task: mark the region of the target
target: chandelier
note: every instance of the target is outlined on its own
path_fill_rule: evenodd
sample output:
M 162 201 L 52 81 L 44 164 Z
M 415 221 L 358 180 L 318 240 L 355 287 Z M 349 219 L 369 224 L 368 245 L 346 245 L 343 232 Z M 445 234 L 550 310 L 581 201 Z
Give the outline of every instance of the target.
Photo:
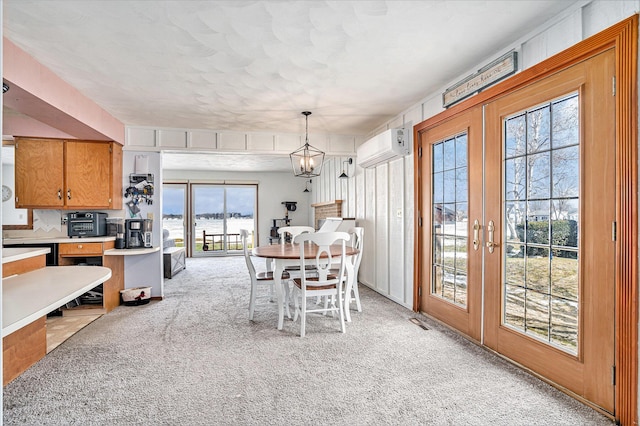
M 305 117 L 306 130 L 305 131 L 305 144 L 295 151 L 290 154 L 294 175 L 300 177 L 308 178 L 318 176 L 320 176 L 325 154 L 323 152 L 309 144 L 308 133 L 308 117 L 312 113 L 308 111 L 301 112 Z

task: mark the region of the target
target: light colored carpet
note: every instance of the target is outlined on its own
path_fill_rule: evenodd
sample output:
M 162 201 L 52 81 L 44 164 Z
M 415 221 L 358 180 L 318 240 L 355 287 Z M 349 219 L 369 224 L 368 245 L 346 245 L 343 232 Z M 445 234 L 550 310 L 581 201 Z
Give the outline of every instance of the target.
M 55 425 L 296 425 L 311 424 L 334 425 L 611 425 L 610 420 L 448 330 L 361 286 L 363 313 L 354 312 L 346 334 L 340 334 L 337 320 L 327 316 L 309 318 L 306 338 L 298 338 L 299 324 L 286 319 L 284 330 L 276 330 L 276 304 L 260 299 L 253 323 L 248 320 L 249 279 L 242 257 L 187 259 L 187 269 L 165 282 L 165 300 L 136 307 L 121 306 L 82 329 L 4 389 L 4 425 Z M 424 330 L 408 320 L 418 316 L 430 329 Z

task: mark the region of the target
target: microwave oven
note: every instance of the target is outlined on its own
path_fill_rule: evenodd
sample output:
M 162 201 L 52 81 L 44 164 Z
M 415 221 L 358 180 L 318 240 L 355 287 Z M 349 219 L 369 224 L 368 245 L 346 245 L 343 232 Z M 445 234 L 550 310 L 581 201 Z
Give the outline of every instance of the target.
M 107 236 L 107 214 L 102 212 L 73 212 L 68 214 L 67 227 L 67 232 L 69 237 L 90 237 Z

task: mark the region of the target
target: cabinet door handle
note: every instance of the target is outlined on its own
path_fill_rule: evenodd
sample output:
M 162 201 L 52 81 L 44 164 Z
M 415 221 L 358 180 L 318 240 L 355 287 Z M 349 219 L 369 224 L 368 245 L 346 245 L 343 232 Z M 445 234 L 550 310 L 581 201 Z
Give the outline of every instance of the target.
M 78 245 L 78 249 L 82 249 L 84 247 L 81 245 L 82 244 Z
M 60 188 L 57 193 L 58 199 L 61 200 L 62 198 L 62 191 Z
M 67 196 L 68 200 L 71 200 L 71 192 L 69 188 L 67 191 Z

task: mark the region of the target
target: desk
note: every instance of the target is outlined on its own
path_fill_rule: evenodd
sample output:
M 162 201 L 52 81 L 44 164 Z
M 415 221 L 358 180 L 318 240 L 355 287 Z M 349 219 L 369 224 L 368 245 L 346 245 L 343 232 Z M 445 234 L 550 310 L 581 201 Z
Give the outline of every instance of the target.
M 261 246 L 253 249 L 253 255 L 259 257 L 274 259 L 274 271 L 273 275 L 278 306 L 278 330 L 283 329 L 284 311 L 284 304 L 282 290 L 282 282 L 281 278 L 283 270 L 288 266 L 299 266 L 300 260 L 300 251 L 299 244 L 284 243 L 280 244 Z M 358 279 L 354 275 L 353 263 L 347 261 L 345 266 L 347 275 L 345 294 L 349 296 L 353 285 L 353 280 Z M 318 252 L 318 247 L 314 244 L 309 244 L 305 249 L 305 259 L 311 259 L 315 258 Z M 341 255 L 342 245 L 336 244 L 330 247 L 331 255 L 338 257 Z M 346 255 L 351 256 L 355 255 L 360 251 L 347 245 L 346 250 Z M 349 310 L 345 308 L 345 318 L 348 322 L 351 320 Z M 346 295 L 345 301 L 349 299 Z

